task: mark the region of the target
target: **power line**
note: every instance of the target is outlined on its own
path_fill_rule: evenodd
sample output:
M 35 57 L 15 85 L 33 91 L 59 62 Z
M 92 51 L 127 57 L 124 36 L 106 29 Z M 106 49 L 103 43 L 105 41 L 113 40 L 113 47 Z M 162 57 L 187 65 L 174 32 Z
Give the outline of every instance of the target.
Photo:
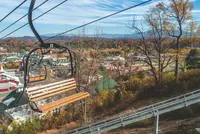
M 56 8 L 61 5 L 67 1 L 69 0 L 65 0 L 62 2 L 50 9 L 45 12 L 32 20 L 33 21 L 34 21 L 46 14 Z M 1 38 L 1 39 L 5 38 L 19 30 L 29 24 L 30 23 L 27 23 L 25 24 L 11 32 Z
M 0 32 L 1 34 L 3 32 L 18 22 L 28 15 L 29 14 L 26 14 L 20 18 L 8 26 L 2 30 Z M 49 0 L 47 0 L 45 1 L 39 5 L 35 8 L 34 7 L 33 11 L 37 9 L 48 1 Z
M 146 1 L 145 1 L 136 5 L 134 5 L 125 9 L 119 11 L 111 14 L 103 17 L 90 22 L 79 26 L 66 31 L 61 33 L 54 36 L 52 36 L 44 40 L 45 41 L 59 36 L 67 33 L 75 30 L 86 26 L 99 21 L 107 18 L 115 15 L 120 13 L 131 9 L 139 6 L 149 2 L 153 0 L 148 0 Z
M 0 20 L 0 22 L 1 22 L 11 14 L 22 5 L 28 0 L 25 0 L 21 3 L 10 12 L 4 17 Z

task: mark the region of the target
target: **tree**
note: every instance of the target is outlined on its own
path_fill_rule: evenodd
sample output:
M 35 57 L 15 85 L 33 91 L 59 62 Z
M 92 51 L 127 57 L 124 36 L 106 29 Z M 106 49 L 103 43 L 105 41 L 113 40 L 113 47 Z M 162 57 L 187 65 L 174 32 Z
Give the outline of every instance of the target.
M 192 15 L 193 4 L 189 1 L 191 0 L 170 0 L 170 4 L 164 8 L 166 14 L 169 18 L 165 23 L 165 29 L 170 36 L 175 38 L 176 40 L 176 49 L 175 66 L 175 76 L 177 80 L 178 78 L 179 66 L 179 62 L 180 44 L 180 40 L 183 34 L 183 25 L 187 23 L 185 22 L 190 19 L 191 19 Z
M 187 57 L 186 62 L 187 69 L 193 69 L 200 68 L 200 50 L 196 49 L 194 49 L 190 51 Z
M 199 24 L 197 31 L 197 35 L 200 36 L 200 26 Z
M 141 29 L 137 27 L 134 18 L 133 21 L 129 27 L 131 30 L 135 30 L 137 33 L 141 35 L 142 39 L 138 42 L 134 44 L 134 47 L 145 57 L 142 61 L 146 63 L 150 68 L 151 72 L 152 72 L 155 79 L 155 82 L 159 84 L 162 82 L 162 78 L 164 70 L 168 65 L 172 63 L 172 55 L 169 54 L 168 51 L 171 46 L 170 40 L 168 40 L 169 35 L 165 34 L 164 25 L 167 19 L 167 17 L 164 10 L 163 11 L 164 5 L 163 3 L 160 3 L 156 5 L 156 7 L 150 9 L 146 15 L 144 16 L 145 20 L 145 21 L 148 25 L 150 31 L 146 37 L 145 33 Z
M 95 32 L 95 38 L 92 39 L 92 45 L 90 50 L 88 54 L 88 51 L 84 51 L 85 48 L 83 44 L 86 38 L 80 38 L 85 36 L 85 29 L 83 29 L 78 39 L 78 43 L 79 47 L 78 51 L 76 58 L 77 56 L 77 78 L 78 84 L 83 86 L 87 89 L 91 89 L 91 84 L 95 81 L 93 81 L 94 79 L 98 80 L 99 74 L 98 76 L 100 64 L 102 61 L 102 54 L 100 48 L 100 47 L 104 42 L 102 37 L 103 29 L 100 27 L 96 27 Z
M 190 45 L 190 46 L 190 47 L 194 47 L 195 44 L 193 43 L 196 43 L 198 40 L 198 23 L 196 21 L 192 20 L 186 25 L 185 32 L 185 38 L 184 36 L 181 40 L 181 45 L 184 46 L 184 44 L 191 44 Z M 187 45 L 188 47 L 189 45 Z
M 191 22 L 189 22 L 188 26 L 189 24 L 189 30 L 188 28 L 190 35 L 189 33 L 189 37 L 188 37 L 190 44 L 191 42 L 191 47 L 194 47 L 194 42 L 195 44 L 196 40 L 198 33 L 197 35 L 198 30 L 197 32 L 198 26 L 198 25 L 196 21 L 192 20 Z

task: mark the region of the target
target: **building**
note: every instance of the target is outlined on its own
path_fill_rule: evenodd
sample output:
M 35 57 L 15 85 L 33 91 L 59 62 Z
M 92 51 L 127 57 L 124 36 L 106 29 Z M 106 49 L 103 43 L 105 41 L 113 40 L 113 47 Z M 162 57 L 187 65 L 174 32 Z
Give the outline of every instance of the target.
M 15 90 L 20 86 L 21 88 L 22 84 L 21 85 L 20 81 L 18 77 L 15 77 L 15 72 L 8 72 L 4 71 L 3 66 L 4 65 L 0 64 L 0 102 L 11 92 Z
M 125 62 L 125 58 L 120 56 L 114 56 L 110 57 L 107 57 L 103 60 L 106 61 L 118 61 Z
M 6 53 L 7 51 L 8 50 L 2 47 L 0 47 L 0 53 Z

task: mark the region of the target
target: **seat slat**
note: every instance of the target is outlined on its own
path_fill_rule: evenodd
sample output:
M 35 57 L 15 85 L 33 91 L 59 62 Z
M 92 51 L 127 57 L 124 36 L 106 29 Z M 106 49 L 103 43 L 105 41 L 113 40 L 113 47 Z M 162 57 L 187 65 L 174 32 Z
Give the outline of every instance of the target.
M 46 98 L 51 97 L 58 94 L 68 91 L 72 90 L 76 88 L 76 86 L 70 88 L 66 88 L 65 90 L 62 90 L 58 92 L 54 92 L 50 94 L 44 95 L 40 97 L 36 96 L 38 97 L 32 97 L 30 100 L 35 102 L 36 101 Z
M 36 77 L 30 77 L 29 80 L 30 82 L 37 81 L 45 79 L 45 76 L 38 76 Z
M 54 92 L 58 91 L 69 88 L 74 87 L 76 88 L 76 84 L 72 84 L 72 85 L 65 86 L 58 88 L 52 89 L 54 90 L 49 90 L 36 93 L 28 93 L 29 98 L 33 98 L 38 97 L 43 95 L 50 94 Z
M 39 89 L 41 89 L 54 86 L 65 83 L 75 81 L 74 79 L 67 79 L 69 80 L 65 80 L 57 82 L 56 82 L 49 84 L 44 85 L 40 85 L 32 87 L 27 88 L 29 89 L 27 90 L 32 91 Z
M 76 98 L 72 100 L 66 102 L 56 106 L 57 107 L 52 107 L 44 110 L 41 112 L 46 113 L 48 112 L 56 109 L 57 108 L 61 108 L 59 107 L 65 106 L 71 103 L 82 100 L 83 99 L 88 97 L 90 95 L 86 95 L 82 96 L 78 98 Z
M 29 91 L 36 90 L 39 88 L 41 89 L 47 87 L 57 85 L 63 83 L 65 83 L 69 81 L 75 81 L 75 79 L 73 78 L 71 79 L 65 80 L 57 82 L 52 83 L 50 84 L 37 86 L 28 88 Z
M 62 103 L 66 101 L 67 100 L 68 100 L 84 95 L 88 93 L 85 92 L 81 92 L 76 94 L 60 99 L 60 100 L 49 103 L 39 107 L 41 108 L 39 109 L 45 109 L 51 107 L 53 107 L 59 103 Z
M 85 98 L 89 96 L 89 93 L 85 92 L 82 92 L 77 94 L 61 99 L 57 101 L 55 101 L 51 103 L 49 103 L 45 105 L 39 107 L 39 108 L 42 112 L 46 112 L 51 111 L 55 109 L 66 105 L 80 100 Z
M 39 89 L 32 91 L 34 90 L 30 91 L 28 88 L 27 91 L 29 95 L 38 93 L 43 92 L 47 92 L 54 89 L 64 87 L 75 84 L 77 83 L 74 81 L 66 83 L 65 83 L 58 85 L 53 86 L 44 88 L 43 89 L 37 88 Z

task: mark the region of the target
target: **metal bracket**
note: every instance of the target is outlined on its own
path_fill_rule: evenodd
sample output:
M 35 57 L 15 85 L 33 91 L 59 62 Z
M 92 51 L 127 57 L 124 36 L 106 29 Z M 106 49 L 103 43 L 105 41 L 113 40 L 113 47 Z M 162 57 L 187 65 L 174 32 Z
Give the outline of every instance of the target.
M 187 101 L 185 95 L 184 96 L 184 102 L 186 108 L 187 106 Z
M 78 134 L 78 130 L 76 128 L 76 134 Z
M 121 121 L 123 127 L 125 127 L 125 124 L 122 117 L 119 117 Z
M 159 110 L 154 108 L 152 105 L 152 107 L 154 116 L 160 115 L 158 114 L 159 112 Z
M 93 133 L 93 131 L 90 125 L 89 127 L 91 134 Z
M 152 111 L 155 117 L 155 110 L 153 106 L 152 107 Z

